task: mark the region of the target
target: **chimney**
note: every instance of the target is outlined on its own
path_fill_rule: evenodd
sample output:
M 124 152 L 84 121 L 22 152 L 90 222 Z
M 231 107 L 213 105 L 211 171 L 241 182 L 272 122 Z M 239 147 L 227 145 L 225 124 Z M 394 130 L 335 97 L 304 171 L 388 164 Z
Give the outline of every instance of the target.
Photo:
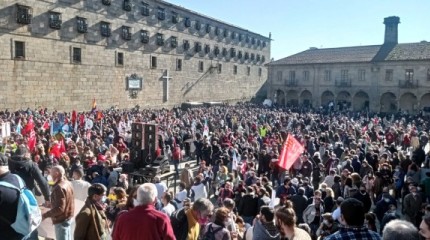
M 400 18 L 396 16 L 392 16 L 390 17 L 384 18 L 385 30 L 385 35 L 384 44 L 397 44 L 398 42 L 398 25 L 400 22 Z

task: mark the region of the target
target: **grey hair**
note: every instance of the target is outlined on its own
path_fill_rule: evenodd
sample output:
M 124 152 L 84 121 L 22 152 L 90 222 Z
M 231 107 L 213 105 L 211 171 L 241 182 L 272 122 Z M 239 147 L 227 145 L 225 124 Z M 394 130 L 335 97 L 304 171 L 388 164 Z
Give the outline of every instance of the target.
M 199 198 L 193 203 L 192 208 L 195 212 L 196 211 L 200 213 L 205 212 L 212 212 L 214 208 L 214 207 L 211 201 L 205 198 Z
M 399 220 L 395 219 L 397 220 L 393 220 L 386 224 L 383 230 L 383 240 L 400 239 L 417 240 L 421 239 L 420 238 L 417 228 L 411 223 L 407 221 L 403 220 Z
M 66 177 L 66 173 L 64 167 L 60 165 L 55 165 L 57 166 L 52 167 L 52 170 L 56 170 L 61 176 L 61 178 L 65 178 Z
M 137 190 L 137 200 L 139 203 L 139 205 L 149 205 L 155 202 L 158 193 L 157 190 L 156 186 L 152 183 L 143 183 Z

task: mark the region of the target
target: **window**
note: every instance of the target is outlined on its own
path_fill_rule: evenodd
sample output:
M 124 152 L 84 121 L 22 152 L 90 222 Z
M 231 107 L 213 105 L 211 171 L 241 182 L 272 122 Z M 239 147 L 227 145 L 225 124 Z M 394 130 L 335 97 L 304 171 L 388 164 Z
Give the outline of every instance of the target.
M 405 72 L 405 80 L 408 81 L 412 81 L 413 79 L 414 74 L 414 70 L 412 69 L 406 69 Z
M 360 69 L 359 71 L 358 69 L 358 80 L 361 81 L 365 81 L 365 70 L 364 69 Z
M 17 5 L 17 23 L 22 24 L 29 24 L 31 23 L 32 15 L 32 10 L 30 7 L 21 5 Z
M 247 52 L 245 52 L 244 59 L 247 60 L 249 59 L 249 53 Z
M 245 38 L 245 43 L 249 43 L 250 39 L 250 38 L 247 34 Z
M 250 76 L 251 68 L 250 66 L 247 66 L 247 76 Z
M 305 81 L 309 81 L 309 71 L 303 71 L 303 80 Z
M 261 43 L 261 40 L 257 40 L 257 47 L 260 47 Z
M 233 74 L 236 75 L 237 73 L 237 69 L 238 69 L 237 65 L 234 65 L 233 68 Z
M 61 14 L 56 12 L 49 12 L 49 27 L 53 29 L 61 29 L 62 22 L 61 18 Z
M 78 64 L 82 63 L 81 62 L 81 48 L 73 47 L 72 50 L 72 57 L 73 63 Z
M 238 51 L 238 59 L 242 59 L 243 56 L 242 51 Z
M 157 33 L 156 38 L 156 44 L 159 46 L 163 46 L 164 44 L 164 38 L 163 34 L 159 33 Z
M 191 26 L 191 22 L 190 18 L 186 17 L 184 21 L 184 26 L 188 28 Z
M 206 33 L 210 33 L 211 32 L 211 28 L 210 24 L 206 24 L 205 31 L 206 29 Z
M 341 70 L 341 80 L 346 81 L 344 80 L 348 80 L 348 70 Z
M 178 23 L 178 13 L 174 12 L 172 12 L 172 18 L 171 19 L 172 23 L 176 23 L 174 24 Z
M 210 45 L 207 45 L 206 43 L 204 50 L 205 48 L 205 54 L 211 53 L 210 52 Z
M 20 41 L 16 41 L 14 42 L 15 48 L 15 56 L 13 57 L 20 59 L 25 59 L 25 42 Z
M 219 75 L 220 74 L 222 73 L 222 64 L 219 63 L 218 66 L 217 70 Z
M 430 67 L 427 71 L 427 81 L 430 81 Z
M 176 71 L 182 71 L 182 59 L 176 59 Z
M 324 75 L 324 80 L 327 81 L 331 81 L 331 71 L 329 70 L 325 70 Z
M 101 22 L 101 35 L 104 37 L 110 37 L 111 35 L 110 23 L 106 22 Z
M 89 30 L 88 29 L 87 19 L 79 17 L 77 17 L 77 31 L 80 33 L 85 33 Z
M 200 31 L 201 29 L 201 23 L 198 21 L 196 21 L 194 26 L 197 31 Z
M 201 72 L 205 71 L 204 70 L 204 62 L 203 61 L 199 61 L 198 67 L 198 71 Z
M 131 28 L 127 26 L 122 26 L 122 37 L 123 39 L 129 41 L 127 40 L 131 40 L 132 37 Z
M 190 45 L 188 40 L 184 40 L 183 44 L 183 48 L 185 52 L 186 51 L 189 50 L 190 46 Z
M 150 15 L 150 11 L 149 4 L 142 2 L 141 13 L 143 16 L 148 16 Z
M 153 69 L 157 68 L 157 57 L 154 56 L 150 56 L 150 67 Z
M 215 30 L 215 35 L 218 36 L 220 35 L 220 31 L 221 31 L 219 27 L 216 27 Z
M 172 48 L 176 48 L 177 46 L 177 37 L 173 36 L 171 36 L 171 42 L 170 40 L 171 46 Z
M 264 63 L 265 61 L 265 56 L 262 56 L 261 59 L 261 63 Z
M 141 39 L 141 42 L 145 44 L 149 43 L 149 34 L 147 30 L 141 30 L 141 35 L 140 33 L 141 37 L 140 35 Z
M 195 42 L 195 52 L 197 53 L 201 52 L 202 48 L 202 46 L 199 42 Z
M 388 69 L 386 70 L 385 79 L 387 81 L 393 81 L 393 69 Z
M 261 77 L 262 75 L 262 70 L 261 66 L 258 70 L 258 76 Z
M 267 42 L 263 41 L 262 43 L 262 47 L 265 48 L 267 46 Z
M 122 52 L 117 52 L 117 66 L 124 66 L 124 53 Z
M 280 81 L 278 82 L 282 81 L 282 71 L 277 71 L 277 81 Z
M 231 58 L 235 58 L 236 56 L 236 52 L 235 48 L 231 48 L 230 51 L 230 56 Z
M 231 35 L 231 39 L 234 40 L 236 39 L 236 32 L 232 32 Z
M 256 41 L 256 40 L 253 36 L 251 39 L 251 44 L 254 45 Z
M 289 71 L 289 80 L 291 81 L 295 81 L 295 77 L 296 77 L 295 71 Z
M 219 55 L 220 51 L 219 47 L 217 46 L 215 46 L 214 51 L 214 55 L 217 56 Z
M 160 6 L 157 10 L 157 16 L 159 20 L 165 20 L 165 10 L 164 8 L 160 8 Z
M 224 39 L 225 37 L 226 39 L 229 35 L 229 32 L 226 28 L 223 32 Z
M 128 12 L 132 10 L 132 5 L 130 0 L 124 0 L 123 5 L 123 10 L 128 11 Z
M 257 54 L 256 57 L 256 61 L 259 62 L 260 62 L 260 54 Z
M 222 50 L 222 56 L 225 57 L 227 56 L 227 50 L 228 49 L 224 48 Z
M 239 34 L 238 39 L 240 41 L 244 40 L 243 39 L 243 34 Z
M 111 4 L 111 0 L 102 0 L 102 4 L 108 6 L 112 5 Z
M 250 60 L 253 61 L 255 60 L 255 54 L 253 53 L 251 53 Z

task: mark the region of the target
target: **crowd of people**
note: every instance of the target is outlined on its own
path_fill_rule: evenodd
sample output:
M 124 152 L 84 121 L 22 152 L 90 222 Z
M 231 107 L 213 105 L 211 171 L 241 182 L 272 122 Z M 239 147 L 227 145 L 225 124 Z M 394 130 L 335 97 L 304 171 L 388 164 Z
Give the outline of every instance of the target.
M 0 112 L 1 121 L 11 123 L 11 135 L 1 140 L 0 165 L 0 239 L 38 239 L 38 229 L 28 233 L 17 230 L 16 223 L 19 215 L 20 191 L 20 181 L 38 197 L 46 210 L 41 213 L 42 220 L 50 218 L 55 228 L 55 239 L 105 239 L 124 240 L 147 239 L 240 239 L 336 240 L 341 239 L 430 239 L 430 157 L 428 139 L 430 127 L 428 118 L 420 115 L 389 114 L 381 115 L 365 112 L 323 112 L 296 110 L 285 108 L 271 108 L 250 104 L 184 109 L 177 108 L 156 110 L 142 109 L 119 110 L 114 107 L 104 111 L 62 113 L 45 109 Z M 159 139 L 156 154 L 166 156 L 175 167 L 178 183 L 176 192 L 156 175 L 151 182 L 138 184 L 127 174 L 121 171 L 121 165 L 130 161 L 132 148 L 132 122 L 150 123 L 159 125 Z M 288 134 L 299 141 L 305 149 L 291 167 L 288 171 L 277 164 Z M 75 209 L 75 200 L 84 201 L 83 209 Z M 187 161 L 184 168 L 179 167 L 182 161 Z

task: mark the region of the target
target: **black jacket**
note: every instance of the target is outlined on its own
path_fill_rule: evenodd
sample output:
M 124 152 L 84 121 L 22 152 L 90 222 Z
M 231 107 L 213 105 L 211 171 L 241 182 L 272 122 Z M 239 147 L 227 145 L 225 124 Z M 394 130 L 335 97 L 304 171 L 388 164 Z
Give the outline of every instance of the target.
M 188 221 L 185 208 L 182 208 L 172 213 L 170 219 L 173 231 L 177 240 L 187 240 L 188 238 Z
M 258 198 L 253 195 L 249 194 L 247 194 L 243 196 L 240 202 L 238 207 L 238 211 L 240 216 L 251 217 L 251 216 L 254 217 L 258 214 L 259 209 L 258 208 Z
M 40 189 L 44 197 L 45 201 L 50 201 L 50 193 L 47 181 L 43 176 L 41 171 L 38 166 L 35 162 L 18 157 L 13 157 L 9 159 L 9 170 L 13 173 L 19 175 L 24 181 L 28 189 L 34 192 L 35 186 L 35 181 Z
M 1 234 L 0 235 L 0 240 L 15 240 L 22 239 L 24 236 L 16 232 L 12 229 L 10 225 L 15 222 L 16 218 L 18 202 L 19 198 L 19 193 L 17 190 L 1 186 L 0 187 L 0 230 Z M 16 186 L 19 187 L 19 183 L 17 178 L 9 172 L 6 173 L 0 176 L 0 181 L 4 181 Z
M 306 208 L 307 208 L 308 204 L 308 199 L 306 196 L 297 194 L 293 196 L 290 199 L 293 205 L 293 208 L 296 213 L 297 217 L 297 223 L 304 223 L 303 218 L 303 213 Z

